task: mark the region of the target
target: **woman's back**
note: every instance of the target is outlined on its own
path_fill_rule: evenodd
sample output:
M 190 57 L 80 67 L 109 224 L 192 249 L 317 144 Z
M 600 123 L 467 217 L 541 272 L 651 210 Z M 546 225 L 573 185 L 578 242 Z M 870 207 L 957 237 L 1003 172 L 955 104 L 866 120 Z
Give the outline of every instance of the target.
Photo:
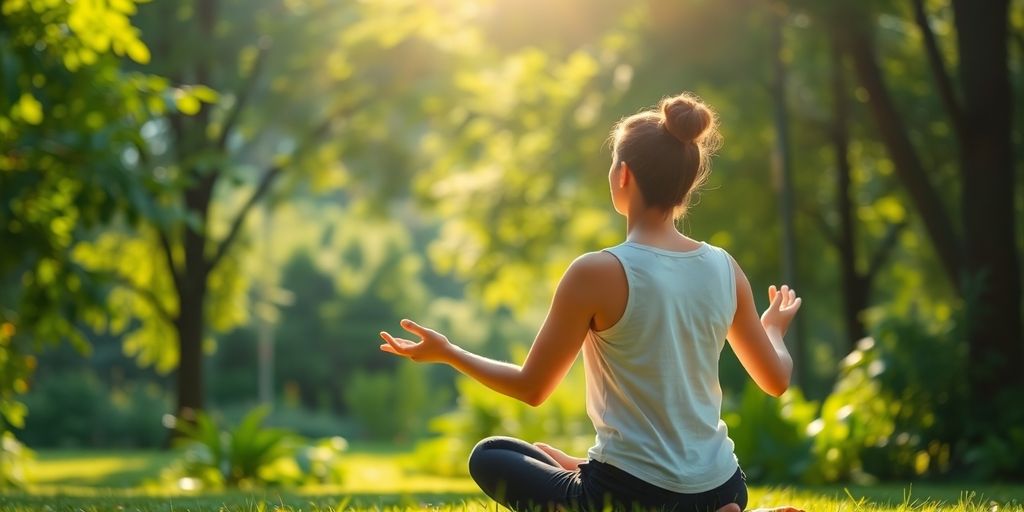
M 680 493 L 699 493 L 721 485 L 736 472 L 737 464 L 725 425 L 720 418 L 722 396 L 718 378 L 718 360 L 736 309 L 736 286 L 731 260 L 724 250 L 705 244 L 686 252 L 670 251 L 630 241 L 606 250 L 620 261 L 627 281 L 628 295 L 622 317 L 608 329 L 591 332 L 583 347 L 588 386 L 587 391 L 588 412 L 597 430 L 597 441 L 588 454 L 595 460 L 615 466 L 663 488 Z

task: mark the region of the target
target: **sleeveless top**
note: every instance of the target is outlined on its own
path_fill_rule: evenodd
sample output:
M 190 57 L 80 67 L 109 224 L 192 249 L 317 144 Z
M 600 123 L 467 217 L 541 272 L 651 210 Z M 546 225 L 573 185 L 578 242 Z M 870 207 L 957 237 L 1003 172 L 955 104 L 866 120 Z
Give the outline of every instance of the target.
M 719 381 L 719 357 L 736 310 L 735 277 L 731 260 L 724 250 L 705 243 L 693 251 L 675 252 L 627 241 L 606 250 L 621 262 L 628 284 L 628 297 L 623 315 L 610 329 L 589 332 L 583 350 L 587 386 L 586 395 L 587 411 L 596 431 L 596 444 L 587 451 L 590 458 L 616 467 L 654 485 L 678 493 L 702 493 L 724 484 L 738 469 L 734 445 L 721 418 L 722 393 Z

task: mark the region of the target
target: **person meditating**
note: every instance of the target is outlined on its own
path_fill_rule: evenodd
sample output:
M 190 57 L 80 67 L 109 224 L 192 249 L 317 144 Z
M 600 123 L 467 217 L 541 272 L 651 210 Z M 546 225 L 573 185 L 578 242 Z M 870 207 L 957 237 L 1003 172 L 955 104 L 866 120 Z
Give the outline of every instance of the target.
M 779 396 L 788 388 L 793 363 L 782 338 L 802 302 L 787 285 L 768 288 L 769 308 L 758 317 L 750 285 L 741 268 L 725 250 L 682 235 L 675 222 L 685 214 L 692 194 L 707 180 L 711 155 L 720 143 L 715 112 L 693 95 L 686 93 L 663 99 L 657 107 L 622 119 L 612 130 L 613 154 L 608 179 L 614 210 L 626 218 L 626 239 L 619 245 L 580 256 L 569 266 L 558 285 L 547 316 L 522 366 L 492 360 L 462 349 L 438 332 L 404 319 L 400 326 L 419 338 L 418 343 L 382 332 L 380 350 L 421 362 L 444 363 L 496 391 L 535 406 L 542 404 L 564 377 L 582 348 L 586 382 L 586 409 L 596 431 L 596 441 L 585 458 L 574 457 L 544 443 L 499 436 L 480 440 L 468 458 L 470 475 L 490 498 L 514 510 L 564 508 L 583 510 L 632 509 L 739 512 L 748 504 L 745 480 L 721 415 L 722 392 L 719 380 L 719 359 L 726 340 L 757 385 L 769 395 Z

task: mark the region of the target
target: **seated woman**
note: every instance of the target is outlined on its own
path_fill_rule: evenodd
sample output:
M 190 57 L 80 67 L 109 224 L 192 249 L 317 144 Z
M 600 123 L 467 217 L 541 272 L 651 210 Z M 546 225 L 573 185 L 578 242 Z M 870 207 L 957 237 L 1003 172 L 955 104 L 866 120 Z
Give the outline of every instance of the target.
M 547 317 L 522 366 L 495 361 L 461 349 L 439 333 L 404 319 L 400 326 L 420 338 L 419 343 L 382 333 L 381 350 L 417 361 L 445 363 L 494 390 L 536 406 L 544 402 L 567 373 L 582 347 L 587 386 L 586 407 L 597 434 L 587 458 L 572 457 L 544 443 L 532 444 L 510 437 L 491 437 L 478 442 L 469 459 L 470 474 L 489 497 L 515 510 L 559 507 L 585 510 L 622 509 L 740 512 L 747 504 L 747 488 L 721 413 L 722 394 L 718 374 L 719 357 L 726 339 L 751 377 L 766 392 L 777 397 L 788 388 L 793 363 L 782 339 L 802 300 L 786 286 L 768 288 L 770 307 L 758 318 L 749 282 L 737 263 L 723 249 L 687 237 L 677 230 L 676 221 L 684 214 L 692 194 L 708 177 L 710 156 L 719 142 L 714 111 L 687 93 L 664 99 L 657 108 L 626 117 L 614 127 L 612 164 L 608 177 L 613 208 L 626 218 L 626 239 L 617 246 L 580 256 L 570 265 L 559 283 Z

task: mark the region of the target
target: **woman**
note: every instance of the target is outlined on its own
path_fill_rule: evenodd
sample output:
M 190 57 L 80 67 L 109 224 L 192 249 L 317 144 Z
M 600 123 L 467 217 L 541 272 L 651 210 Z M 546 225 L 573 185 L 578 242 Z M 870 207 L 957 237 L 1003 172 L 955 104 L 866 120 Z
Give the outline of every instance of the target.
M 782 338 L 802 302 L 788 286 L 769 288 L 770 307 L 758 318 L 749 282 L 738 265 L 724 250 L 682 235 L 675 227 L 695 190 L 707 179 L 710 157 L 719 144 L 716 114 L 695 96 L 686 93 L 662 100 L 659 107 L 621 119 L 612 133 L 614 159 L 608 176 L 613 207 L 626 218 L 626 239 L 621 245 L 581 256 L 572 263 L 560 281 L 547 316 L 522 366 L 492 360 L 463 350 L 441 334 L 405 319 L 400 325 L 420 338 L 419 343 L 382 333 L 381 350 L 417 361 L 446 363 L 492 389 L 535 406 L 545 401 L 565 375 L 582 347 L 584 356 L 587 410 L 598 435 L 586 458 L 572 457 L 548 445 L 504 437 L 484 438 L 474 449 L 468 461 L 471 475 L 489 497 L 515 510 L 538 507 L 645 509 L 739 512 L 747 505 L 746 485 L 720 412 L 722 395 L 718 377 L 719 356 L 726 338 L 746 370 L 764 391 L 777 397 L 788 388 L 793 363 Z

